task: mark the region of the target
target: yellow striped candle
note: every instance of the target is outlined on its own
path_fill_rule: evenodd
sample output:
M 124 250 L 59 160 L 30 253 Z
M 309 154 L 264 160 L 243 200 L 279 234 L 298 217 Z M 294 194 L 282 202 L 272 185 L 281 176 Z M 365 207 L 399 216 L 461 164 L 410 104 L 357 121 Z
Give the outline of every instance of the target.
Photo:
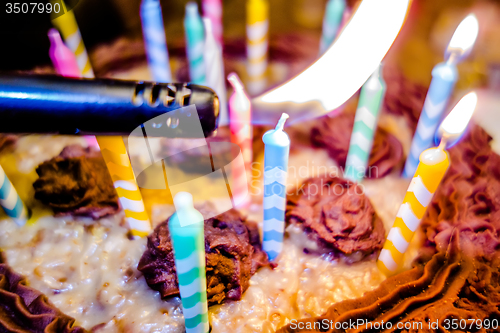
M 65 13 L 57 17 L 52 19 L 54 26 L 59 30 L 63 37 L 66 44 L 75 55 L 77 59 L 78 66 L 83 76 L 91 79 L 94 75 L 86 49 L 78 26 L 73 11 L 67 11 L 65 3 L 61 0 L 61 4 Z M 59 1 L 52 1 L 52 4 L 59 3 Z
M 402 205 L 399 210 L 394 224 L 389 233 L 383 248 L 378 259 L 377 265 L 382 272 L 389 276 L 395 274 L 402 261 L 405 253 L 429 205 L 434 194 L 446 172 L 450 164 L 449 154 L 441 147 L 426 149 L 420 156 L 420 162 L 408 189 Z
M 254 95 L 260 93 L 266 88 L 267 80 L 266 76 L 268 61 L 268 19 L 269 5 L 267 0 L 248 0 L 246 5 L 247 9 L 247 58 L 248 63 L 247 68 L 248 77 L 249 77 L 247 86 L 250 94 Z
M 97 136 L 97 140 L 114 185 L 119 197 L 120 202 L 125 213 L 126 220 L 133 236 L 138 237 L 147 236 L 151 230 L 151 224 L 143 202 L 141 193 L 137 185 L 132 167 L 122 137 L 104 136 Z
M 116 190 L 119 197 L 120 203 L 125 213 L 127 223 L 133 237 L 142 237 L 147 236 L 152 229 L 150 221 L 144 205 L 141 193 L 137 185 L 132 167 L 122 137 L 116 136 L 97 136 L 96 138 Z M 79 52 L 83 51 L 86 58 L 86 52 L 81 38 L 76 20 L 72 12 L 67 13 L 53 20 L 54 24 L 61 30 L 67 44 L 70 37 L 76 33 L 80 38 L 80 45 L 76 51 Z M 87 77 L 91 78 L 95 77 L 90 63 L 87 58 L 85 66 Z M 78 57 L 78 53 L 74 55 Z
M 378 259 L 377 265 L 382 272 L 388 276 L 396 273 L 406 251 L 429 205 L 434 194 L 447 171 L 450 164 L 449 156 L 445 149 L 446 145 L 451 146 L 457 142 L 466 128 L 476 107 L 478 99 L 476 93 L 472 92 L 462 98 L 444 120 L 438 129 L 437 135 L 442 138 L 439 147 L 425 150 L 419 157 L 419 163 L 402 204 L 399 210 L 394 224 L 389 233 L 383 248 Z

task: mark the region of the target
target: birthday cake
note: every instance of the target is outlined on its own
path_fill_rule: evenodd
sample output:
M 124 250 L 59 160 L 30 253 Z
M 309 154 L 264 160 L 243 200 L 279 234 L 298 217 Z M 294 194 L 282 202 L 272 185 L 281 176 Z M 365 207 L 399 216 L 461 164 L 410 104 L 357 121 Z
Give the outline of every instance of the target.
M 364 180 L 359 184 L 345 178 L 344 172 L 355 116 L 352 99 L 341 113 L 340 109 L 318 119 L 286 128 L 291 140 L 286 191 L 285 231 L 280 255 L 271 261 L 264 250 L 265 230 L 263 219 L 265 182 L 262 134 L 269 128 L 253 126 L 253 162 L 249 183 L 250 204 L 235 208 L 222 194 L 231 189 L 228 181 L 216 189 L 214 179 L 202 179 L 204 163 L 215 173 L 218 155 L 229 162 L 234 156 L 232 149 L 217 144 L 231 140 L 228 128 L 220 128 L 213 137 L 188 141 L 172 139 L 149 139 L 148 153 L 154 157 L 167 156 L 190 177 L 190 192 L 202 199 L 193 205 L 204 217 L 204 255 L 209 325 L 211 333 L 334 332 L 348 331 L 427 332 L 465 331 L 496 332 L 500 324 L 500 177 L 500 156 L 491 149 L 491 136 L 472 122 L 460 142 L 449 150 L 451 165 L 430 203 L 395 275 L 386 278 L 376 262 L 410 183 L 400 176 L 428 89 L 409 80 L 395 66 L 383 71 L 387 89 Z M 181 333 L 186 331 L 180 274 L 186 273 L 176 266 L 170 222 L 174 219 L 173 192 L 167 185 L 140 189 L 152 229 L 145 237 L 132 237 L 125 210 L 137 209 L 128 201 L 119 199 L 130 187 L 116 187 L 102 153 L 80 137 L 26 135 L 22 136 L 0 135 L 0 163 L 31 214 L 25 225 L 18 225 L 0 212 L 0 332 L 152 332 Z M 123 39 L 96 49 L 91 55 L 96 76 L 140 80 L 150 79 L 142 41 Z M 317 37 L 284 34 L 270 39 L 269 87 L 300 73 L 317 57 Z M 245 79 L 245 42 L 240 38 L 224 44 L 225 72 L 237 71 Z M 184 46 L 169 45 L 174 76 L 180 81 L 189 81 Z M 126 140 L 131 164 L 143 166 L 145 156 L 135 153 L 133 143 Z

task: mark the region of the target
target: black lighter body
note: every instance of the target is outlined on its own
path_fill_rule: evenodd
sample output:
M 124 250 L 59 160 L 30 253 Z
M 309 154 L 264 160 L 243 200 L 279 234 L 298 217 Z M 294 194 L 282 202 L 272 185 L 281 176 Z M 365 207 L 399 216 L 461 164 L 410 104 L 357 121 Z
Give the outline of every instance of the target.
M 196 132 L 189 129 L 201 125 L 205 136 L 210 136 L 217 128 L 219 109 L 219 100 L 214 91 L 208 88 L 188 83 L 163 83 L 141 82 L 106 79 L 79 79 L 48 75 L 0 75 L 0 133 L 86 134 L 105 135 L 129 135 L 135 128 L 160 115 L 168 113 L 167 124 L 155 124 L 150 121 L 145 129 L 150 136 L 179 137 L 187 137 Z M 190 105 L 195 105 L 198 116 L 186 109 Z

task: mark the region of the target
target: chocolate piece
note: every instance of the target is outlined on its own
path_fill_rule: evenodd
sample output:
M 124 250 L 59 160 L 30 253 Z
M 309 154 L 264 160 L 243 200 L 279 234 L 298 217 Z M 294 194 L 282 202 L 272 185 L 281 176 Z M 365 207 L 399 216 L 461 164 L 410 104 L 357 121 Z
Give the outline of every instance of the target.
M 469 131 L 459 143 L 449 150 L 451 162 L 450 167 L 442 182 L 435 193 L 421 224 L 422 228 L 428 239 L 428 245 L 439 245 L 437 234 L 447 230 L 449 234 L 460 222 L 467 221 L 472 227 L 481 226 L 495 234 L 500 233 L 500 156 L 494 153 L 489 145 L 491 138 L 482 128 L 476 125 L 471 125 Z
M 39 177 L 33 184 L 36 199 L 51 207 L 58 216 L 64 215 L 83 216 L 98 219 L 118 212 L 120 208 L 117 194 L 105 163 L 99 151 L 91 148 L 84 148 L 78 145 L 72 145 L 64 148 L 60 155 L 39 165 L 36 171 Z
M 319 119 L 311 131 L 311 138 L 313 145 L 325 148 L 328 152 L 329 156 L 336 160 L 341 166 L 345 165 L 350 142 L 351 135 L 354 123 L 354 113 L 343 113 L 335 117 L 330 117 L 326 116 Z M 402 167 L 404 160 L 404 155 L 402 145 L 396 137 L 385 130 L 379 127 L 375 134 L 373 146 L 369 159 L 366 177 L 371 178 L 378 178 L 383 177 L 390 173 L 395 169 Z
M 83 328 L 74 326 L 75 320 L 59 311 L 53 304 L 48 301 L 47 297 L 40 292 L 27 286 L 26 279 L 22 276 L 17 274 L 6 264 L 0 263 L 0 332 L 20 332 L 67 333 L 82 333 L 86 331 Z
M 384 66 L 384 78 L 387 87 L 384 99 L 384 111 L 388 112 L 388 113 L 405 117 L 408 124 L 412 131 L 415 131 L 424 103 L 428 88 L 422 85 L 415 83 L 404 76 L 399 68 L 391 66 Z
M 358 251 L 364 254 L 370 254 L 381 249 L 385 238 L 385 231 L 382 221 L 376 214 L 370 202 L 363 192 L 362 188 L 350 181 L 335 177 L 324 176 L 309 179 L 291 195 L 287 196 L 286 222 L 301 225 L 305 231 L 309 234 L 309 238 L 314 240 L 335 252 L 340 252 L 348 255 Z
M 0 152 L 5 149 L 12 147 L 16 142 L 18 138 L 18 136 L 17 135 L 5 134 L 0 134 Z
M 268 263 L 267 256 L 261 249 L 257 226 L 254 222 L 249 222 L 235 210 L 232 210 L 205 221 L 205 237 L 207 296 L 209 304 L 218 304 L 226 300 L 240 300 L 243 293 L 248 287 L 250 278 L 258 268 Z M 179 290 L 171 240 L 169 232 L 167 219 L 155 228 L 154 232 L 148 238 L 147 249 L 139 262 L 138 269 L 143 272 L 148 284 L 152 289 L 160 291 L 162 297 L 175 296 L 179 295 Z
M 372 327 L 385 327 L 375 331 L 394 332 L 431 332 L 452 331 L 453 319 L 462 324 L 462 331 L 488 332 L 497 330 L 492 328 L 491 323 L 493 319 L 499 320 L 500 314 L 498 307 L 500 300 L 500 259 L 498 251 L 490 263 L 477 253 L 484 244 L 479 244 L 465 235 L 456 231 L 449 243 L 448 252 L 438 252 L 426 265 L 418 264 L 412 269 L 389 278 L 381 284 L 379 288 L 357 299 L 348 300 L 335 304 L 321 317 L 305 319 L 282 328 L 278 332 L 342 332 L 347 331 L 334 328 L 354 322 L 353 332 L 373 332 Z M 485 319 L 489 320 L 489 329 L 485 330 Z

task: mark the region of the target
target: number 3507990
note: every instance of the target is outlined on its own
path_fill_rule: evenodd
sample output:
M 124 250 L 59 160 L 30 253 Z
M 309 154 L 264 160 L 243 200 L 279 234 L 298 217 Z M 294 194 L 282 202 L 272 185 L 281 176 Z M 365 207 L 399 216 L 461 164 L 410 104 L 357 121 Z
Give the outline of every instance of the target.
M 17 14 L 22 13 L 26 14 L 31 13 L 40 13 L 38 14 L 47 13 L 61 13 L 61 7 L 59 3 L 53 3 L 55 4 L 47 3 L 36 3 L 6 3 L 6 14 Z

